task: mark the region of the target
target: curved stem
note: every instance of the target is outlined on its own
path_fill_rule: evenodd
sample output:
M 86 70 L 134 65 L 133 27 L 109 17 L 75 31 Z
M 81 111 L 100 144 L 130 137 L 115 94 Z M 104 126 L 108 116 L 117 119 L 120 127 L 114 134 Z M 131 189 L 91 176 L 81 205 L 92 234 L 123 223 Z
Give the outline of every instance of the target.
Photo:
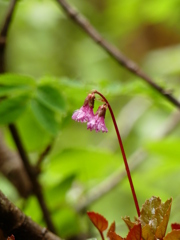
M 108 101 L 101 93 L 96 90 L 92 92 L 95 93 L 102 97 L 105 102 L 107 103 L 112 119 L 114 125 L 118 140 L 119 144 L 122 154 L 125 166 L 125 167 L 127 174 L 131 189 L 133 197 L 137 212 L 137 213 L 140 218 L 140 210 L 138 202 L 135 191 L 133 183 L 131 176 L 130 170 L 128 164 L 125 152 L 122 141 L 120 134 L 115 118 L 113 111 Z

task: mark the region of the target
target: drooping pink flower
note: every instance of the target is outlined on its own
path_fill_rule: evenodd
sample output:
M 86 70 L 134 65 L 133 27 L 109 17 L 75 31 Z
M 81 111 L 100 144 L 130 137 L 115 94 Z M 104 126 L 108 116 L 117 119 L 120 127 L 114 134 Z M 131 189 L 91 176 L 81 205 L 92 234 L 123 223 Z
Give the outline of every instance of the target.
M 91 120 L 94 116 L 93 110 L 94 106 L 94 101 L 95 97 L 94 94 L 88 94 L 87 98 L 86 98 L 84 103 L 82 107 L 74 112 L 72 116 L 72 119 L 79 122 L 87 122 Z
M 108 129 L 106 128 L 104 118 L 105 120 L 106 107 L 107 109 L 106 105 L 102 105 L 102 107 L 101 105 L 92 119 L 91 117 L 91 119 L 87 124 L 87 129 L 90 129 L 90 131 L 95 130 L 96 130 L 96 132 L 102 131 L 103 132 L 108 132 Z
M 72 119 L 79 122 L 86 122 L 93 118 L 94 116 L 93 109 L 88 106 L 90 105 L 85 105 L 87 106 L 83 106 L 79 109 L 74 112 L 72 116 Z

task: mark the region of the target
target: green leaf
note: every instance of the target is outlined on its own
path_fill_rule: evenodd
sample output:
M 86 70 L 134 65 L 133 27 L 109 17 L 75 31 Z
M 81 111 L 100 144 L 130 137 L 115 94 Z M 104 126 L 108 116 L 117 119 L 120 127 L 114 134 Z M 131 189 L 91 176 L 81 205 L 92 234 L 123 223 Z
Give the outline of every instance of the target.
M 20 117 L 25 110 L 26 109 L 29 97 L 27 96 L 18 96 L 20 97 L 15 97 L 6 99 L 0 102 L 0 124 L 6 124 L 14 122 L 18 117 Z
M 43 128 L 52 135 L 56 135 L 58 131 L 58 125 L 56 121 L 54 112 L 49 109 L 42 104 L 42 103 L 35 99 L 32 99 L 31 104 L 31 108 L 34 115 L 39 123 L 42 127 Z
M 26 76 L 14 74 L 5 73 L 7 74 L 0 74 L 0 84 L 9 86 L 14 85 L 28 85 L 35 86 L 35 80 L 29 76 Z
M 4 75 L 0 75 L 0 96 L 9 95 L 20 94 L 24 93 L 23 94 L 28 91 L 32 91 L 34 89 L 35 85 L 35 80 L 28 76 L 15 75 L 11 74 L 2 74 Z
M 29 151 L 33 152 L 38 151 L 38 152 L 45 148 L 48 145 L 52 138 L 51 137 L 40 125 L 36 119 L 30 108 L 28 108 L 25 112 L 18 120 L 17 124 L 20 134 L 23 138 L 23 142 L 26 150 Z
M 49 108 L 53 111 L 57 111 L 61 113 L 64 113 L 66 109 L 66 106 L 65 101 L 61 93 L 55 88 L 49 85 L 41 85 L 43 86 L 39 86 L 37 90 L 37 96 L 36 96 L 39 102 L 40 102 L 48 108 Z
M 8 95 L 9 97 L 9 95 L 23 93 L 23 95 L 25 91 L 29 91 L 32 89 L 28 86 L 24 85 L 15 85 L 13 86 L 0 86 L 0 96 Z

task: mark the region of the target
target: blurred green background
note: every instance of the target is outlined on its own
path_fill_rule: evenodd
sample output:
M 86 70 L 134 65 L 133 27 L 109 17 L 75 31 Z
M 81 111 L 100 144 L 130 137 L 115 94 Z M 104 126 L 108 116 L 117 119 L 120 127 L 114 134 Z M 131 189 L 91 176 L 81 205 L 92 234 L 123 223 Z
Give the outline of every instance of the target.
M 126 153 L 131 164 L 136 164 L 132 176 L 140 206 L 151 196 L 159 196 L 164 201 L 173 196 L 173 203 L 170 222 L 180 221 L 179 208 L 180 196 L 179 192 L 180 174 L 180 128 L 178 122 L 180 118 L 176 108 L 140 79 L 130 73 L 115 62 L 75 24 L 65 16 L 57 2 L 52 0 L 23 0 L 18 2 L 9 33 L 6 52 L 6 71 L 12 75 L 0 77 L 0 83 L 7 84 L 7 79 L 17 79 L 16 87 L 0 91 L 1 96 L 7 95 L 11 101 L 17 100 L 13 106 L 17 111 L 9 116 L 5 115 L 10 111 L 7 104 L 2 102 L 0 108 L 0 121 L 4 138 L 9 148 L 15 149 L 14 145 L 6 125 L 10 122 L 15 122 L 18 127 L 24 144 L 33 164 L 36 164 L 38 156 L 49 143 L 53 142 L 53 149 L 42 163 L 42 170 L 39 177 L 47 203 L 51 211 L 53 220 L 60 236 L 67 238 L 89 232 L 91 236 L 96 236 L 97 232 L 92 227 L 85 213 L 76 212 L 76 206 L 91 198 L 92 190 L 98 188 L 101 183 L 106 181 L 105 186 L 111 183 L 111 177 L 118 176 L 124 169 L 123 161 L 109 113 L 106 114 L 106 125 L 109 131 L 105 134 L 87 131 L 86 125 L 71 121 L 73 111 L 81 107 L 87 94 L 93 89 L 101 91 L 108 99 L 112 105 L 123 140 Z M 180 0 L 92 0 L 86 1 L 78 0 L 68 1 L 84 14 L 105 38 L 116 46 L 128 57 L 139 64 L 146 73 L 162 86 L 172 93 L 178 100 L 180 92 Z M 92 210 L 104 215 L 111 222 L 115 220 L 117 224 L 118 233 L 125 236 L 127 231 L 121 217 L 127 215 L 133 218 L 136 212 L 127 178 L 126 177 L 113 188 L 88 205 L 86 210 Z M 36 222 L 44 224 L 36 198 L 32 196 L 27 199 L 22 199 L 12 185 L 4 176 L 0 174 L 0 189 L 18 206 Z M 1 27 L 9 5 L 9 1 L 0 0 L 0 27 Z M 19 108 L 23 100 L 27 103 L 23 107 Z M 102 103 L 96 101 L 95 110 Z M 18 74 L 23 75 L 21 82 Z

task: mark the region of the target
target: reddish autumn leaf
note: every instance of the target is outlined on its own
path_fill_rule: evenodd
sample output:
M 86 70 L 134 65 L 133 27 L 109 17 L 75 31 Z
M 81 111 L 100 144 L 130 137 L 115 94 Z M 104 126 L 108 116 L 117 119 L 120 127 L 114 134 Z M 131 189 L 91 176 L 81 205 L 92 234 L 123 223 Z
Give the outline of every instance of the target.
M 108 236 L 110 240 L 125 240 L 123 238 L 114 232 L 109 232 Z
M 15 238 L 13 234 L 11 236 L 6 239 L 8 240 L 15 240 Z
M 180 238 L 180 230 L 173 230 L 173 231 L 167 234 L 163 239 L 164 240 L 179 240 Z
M 123 220 L 126 224 L 129 230 L 136 224 L 138 224 L 138 222 L 132 222 L 129 217 L 126 216 L 126 217 L 121 218 L 123 219 Z
M 167 200 L 164 204 L 162 203 L 160 207 L 157 210 L 156 215 L 158 215 L 157 219 L 159 220 L 159 226 L 158 226 L 156 230 L 155 235 L 157 239 L 162 239 L 165 235 L 169 219 L 171 208 L 172 203 L 172 199 Z M 163 216 L 163 221 L 162 219 Z M 159 219 L 158 218 L 159 216 Z
M 150 225 L 145 225 L 142 229 L 142 238 L 146 240 L 155 240 L 156 239 L 154 234 L 152 233 Z
M 113 222 L 110 226 L 108 232 L 107 233 L 107 237 L 109 237 L 109 233 L 111 232 L 115 232 L 115 222 Z
M 161 203 L 161 199 L 156 197 L 153 197 L 148 200 L 145 203 L 142 208 L 141 212 L 140 221 L 143 227 L 147 225 L 149 225 L 151 229 L 151 231 L 156 238 L 161 239 L 165 236 L 165 231 L 166 233 L 167 226 L 169 219 L 172 201 L 172 199 L 167 200 L 165 203 Z
M 88 215 L 90 219 L 96 228 L 101 232 L 102 232 L 107 229 L 108 225 L 108 221 L 101 215 L 97 213 L 93 212 L 87 212 Z
M 126 240 L 141 240 L 141 224 L 140 223 L 135 225 L 134 225 L 129 232 L 126 238 Z
M 175 223 L 171 224 L 172 231 L 173 230 L 180 230 L 180 224 L 178 223 Z

